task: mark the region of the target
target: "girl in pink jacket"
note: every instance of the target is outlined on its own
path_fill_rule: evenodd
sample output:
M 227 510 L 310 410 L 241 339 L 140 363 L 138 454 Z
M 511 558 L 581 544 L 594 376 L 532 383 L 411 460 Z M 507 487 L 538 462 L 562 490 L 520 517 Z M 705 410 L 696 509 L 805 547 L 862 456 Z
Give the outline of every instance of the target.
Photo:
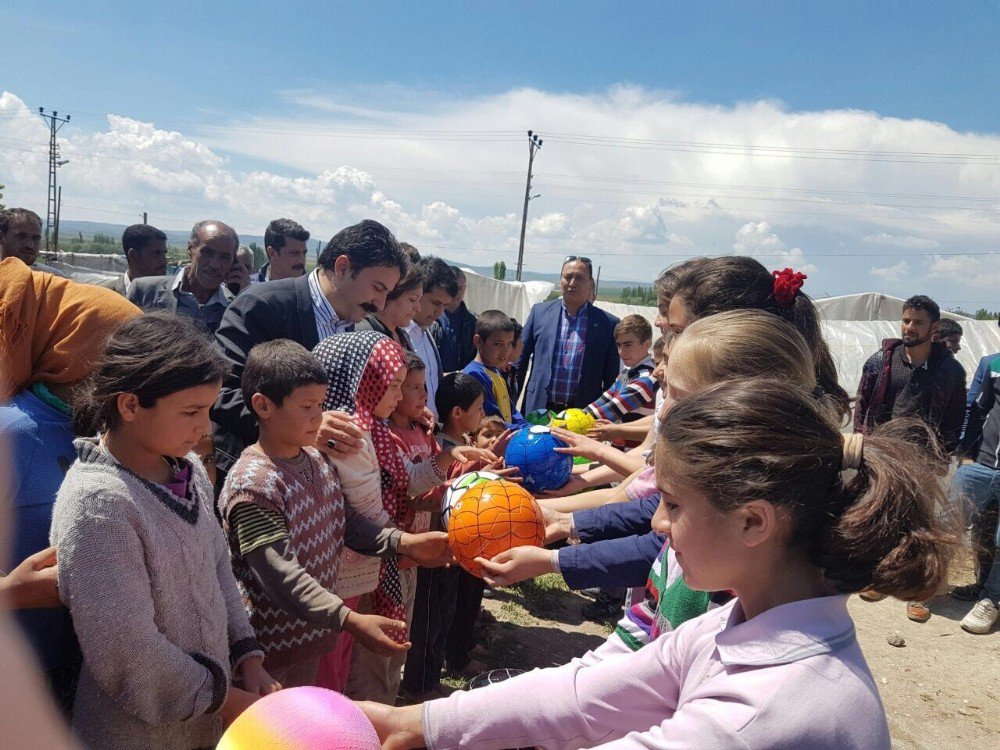
M 684 624 L 639 651 L 588 664 L 578 660 L 559 668 L 537 670 L 489 687 L 402 709 L 362 703 L 388 749 L 481 750 L 536 746 L 549 750 L 594 747 L 610 750 L 739 749 L 890 750 L 885 713 L 846 608 L 847 594 L 870 587 L 901 598 L 919 599 L 934 592 L 946 576 L 956 536 L 941 526 L 933 508 L 945 499 L 935 473 L 944 463 L 927 448 L 937 443 L 923 422 L 897 419 L 864 436 L 842 436 L 835 420 L 813 395 L 774 379 L 751 379 L 718 384 L 675 403 L 663 423 L 655 461 L 661 502 L 652 526 L 667 535 L 692 590 L 734 590 L 735 600 Z M 684 391 L 684 383 L 670 383 L 674 391 Z

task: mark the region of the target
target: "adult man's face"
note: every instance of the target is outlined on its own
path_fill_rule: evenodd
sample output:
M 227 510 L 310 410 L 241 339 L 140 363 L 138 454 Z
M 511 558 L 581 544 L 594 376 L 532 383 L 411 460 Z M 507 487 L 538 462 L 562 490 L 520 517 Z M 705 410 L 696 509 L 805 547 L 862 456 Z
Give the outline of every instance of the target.
M 385 305 L 387 296 L 399 281 L 400 273 L 398 266 L 369 266 L 354 272 L 348 256 L 344 255 L 337 258 L 334 264 L 333 273 L 335 290 L 332 305 L 340 318 L 356 323 L 361 321 L 365 314 L 380 312 Z
M 9 222 L 7 231 L 0 239 L 0 258 L 15 257 L 23 261 L 26 265 L 31 266 L 36 262 L 40 250 L 41 236 L 41 223 L 35 221 L 31 216 L 19 216 Z
M 454 299 L 443 287 L 436 287 L 429 291 L 425 291 L 421 300 L 419 313 L 414 316 L 414 321 L 423 328 L 428 328 L 441 317 L 449 303 Z
M 461 304 L 463 302 L 467 287 L 467 280 L 461 276 L 457 276 L 458 288 L 458 293 L 447 306 L 447 310 L 452 313 L 456 312 Z
M 565 302 L 574 306 L 581 306 L 590 300 L 593 283 L 590 267 L 582 261 L 571 261 L 563 265 L 560 281 L 560 285 L 562 296 Z
M 930 341 L 937 327 L 937 322 L 932 322 L 929 314 L 926 310 L 904 309 L 901 328 L 901 334 L 904 346 L 910 348 L 920 346 Z
M 190 265 L 188 270 L 189 278 L 193 278 L 201 288 L 212 290 L 217 289 L 225 280 L 235 260 L 237 242 L 228 227 L 213 223 L 206 225 L 199 230 L 196 241 L 189 245 Z
M 305 272 L 305 263 L 307 252 L 306 241 L 290 238 L 285 238 L 285 244 L 280 248 L 267 247 L 266 252 L 270 263 L 269 270 L 270 280 L 277 280 L 287 278 L 296 278 L 302 276 Z
M 167 262 L 167 241 L 153 239 L 147 243 L 143 249 L 129 249 L 128 254 L 130 274 L 133 279 L 149 276 L 160 276 L 166 274 Z

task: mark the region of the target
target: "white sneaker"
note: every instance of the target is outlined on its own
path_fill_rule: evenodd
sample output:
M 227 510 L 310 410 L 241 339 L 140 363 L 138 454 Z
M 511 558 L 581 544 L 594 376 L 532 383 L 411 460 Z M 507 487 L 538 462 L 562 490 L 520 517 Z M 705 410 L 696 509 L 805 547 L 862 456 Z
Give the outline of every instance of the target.
M 968 632 L 975 634 L 988 634 L 1000 616 L 1000 610 L 993 601 L 988 598 L 983 598 L 974 606 L 961 622 L 961 627 Z

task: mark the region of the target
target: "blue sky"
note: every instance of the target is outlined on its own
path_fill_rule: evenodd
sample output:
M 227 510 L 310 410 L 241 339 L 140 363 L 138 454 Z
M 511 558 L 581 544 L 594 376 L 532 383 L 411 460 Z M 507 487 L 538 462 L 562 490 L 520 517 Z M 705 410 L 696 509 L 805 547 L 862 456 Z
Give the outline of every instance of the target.
M 899 295 L 918 287 L 962 306 L 989 304 L 1000 278 L 988 253 L 1000 237 L 1000 36 L 1000 7 L 995 3 L 681 3 L 111 3 L 27 2 L 0 10 L 0 24 L 16 32 L 5 36 L 0 109 L 0 175 L 10 201 L 44 202 L 44 168 L 34 166 L 46 134 L 29 115 L 41 105 L 74 114 L 62 140 L 72 163 L 63 171 L 65 217 L 122 222 L 148 208 L 167 229 L 184 227 L 210 211 L 257 235 L 272 212 L 295 214 L 320 237 L 363 215 L 378 216 L 419 247 L 484 264 L 516 248 L 525 156 L 524 130 L 532 126 L 548 137 L 539 161 L 528 238 L 533 270 L 550 270 L 567 251 L 603 256 L 614 278 L 639 278 L 650 269 L 696 253 L 750 252 L 775 265 L 788 263 L 811 267 L 822 291 L 836 294 L 876 287 Z
M 347 3 L 119 3 L 26 3 L 2 12 L 25 32 L 4 37 L 5 60 L 31 61 L 31 65 L 5 66 L 4 84 L 22 95 L 81 112 L 112 111 L 155 120 L 187 111 L 279 109 L 274 91 L 346 83 L 352 86 L 390 82 L 442 91 L 484 94 L 524 85 L 552 91 L 586 92 L 625 82 L 678 92 L 690 100 L 726 104 L 758 98 L 778 98 L 794 109 L 861 108 L 903 118 L 920 117 L 944 122 L 959 130 L 994 131 L 1000 122 L 1000 100 L 990 94 L 1000 89 L 1000 7 L 996 3 L 882 2 L 789 2 L 688 4 L 659 2 Z

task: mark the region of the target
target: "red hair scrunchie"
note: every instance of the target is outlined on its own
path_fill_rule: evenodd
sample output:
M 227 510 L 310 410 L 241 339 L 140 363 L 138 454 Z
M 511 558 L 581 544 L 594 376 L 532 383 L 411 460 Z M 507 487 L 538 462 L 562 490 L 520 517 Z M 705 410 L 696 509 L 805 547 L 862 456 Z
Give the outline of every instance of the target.
M 773 296 L 779 307 L 786 309 L 791 307 L 794 302 L 795 296 L 803 286 L 804 280 L 808 278 L 806 274 L 794 271 L 790 268 L 786 268 L 780 271 L 773 271 L 772 275 L 774 279 L 773 290 Z

